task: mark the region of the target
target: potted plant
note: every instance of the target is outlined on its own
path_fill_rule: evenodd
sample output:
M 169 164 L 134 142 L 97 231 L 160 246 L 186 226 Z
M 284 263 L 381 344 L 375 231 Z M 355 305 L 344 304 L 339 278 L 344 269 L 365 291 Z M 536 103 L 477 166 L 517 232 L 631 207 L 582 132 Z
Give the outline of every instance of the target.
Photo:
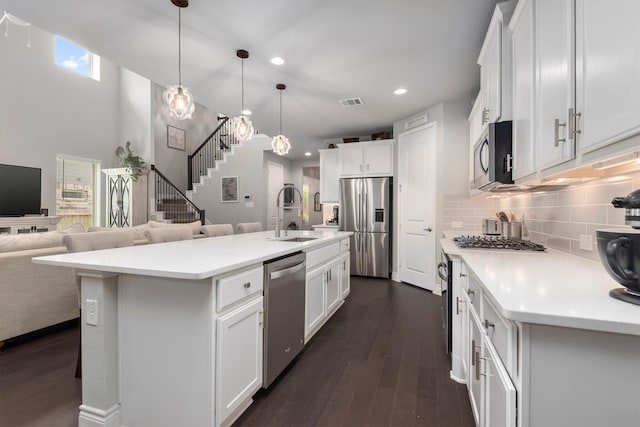
M 120 145 L 116 150 L 116 154 L 120 159 L 122 167 L 124 167 L 131 176 L 132 181 L 136 182 L 146 169 L 146 166 L 143 158 L 135 154 L 130 148 L 131 143 L 127 141 L 124 148 Z

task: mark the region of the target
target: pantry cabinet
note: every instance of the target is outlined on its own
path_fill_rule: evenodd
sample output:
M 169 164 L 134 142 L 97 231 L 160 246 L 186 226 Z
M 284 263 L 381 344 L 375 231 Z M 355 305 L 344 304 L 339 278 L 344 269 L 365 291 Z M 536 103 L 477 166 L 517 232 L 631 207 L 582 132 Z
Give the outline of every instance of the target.
M 358 143 L 338 144 L 340 161 L 340 177 L 346 177 L 388 176 L 393 176 L 393 140 L 381 140 Z
M 339 183 L 340 163 L 339 150 L 335 149 L 324 149 L 319 150 L 320 160 L 320 203 L 335 203 L 339 202 Z

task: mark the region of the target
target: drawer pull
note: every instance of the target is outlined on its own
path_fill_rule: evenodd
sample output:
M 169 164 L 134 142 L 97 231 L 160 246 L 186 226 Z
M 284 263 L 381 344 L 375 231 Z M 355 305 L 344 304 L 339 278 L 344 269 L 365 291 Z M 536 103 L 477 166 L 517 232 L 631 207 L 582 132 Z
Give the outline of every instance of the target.
M 480 364 L 480 360 L 484 358 L 480 358 L 479 353 L 478 351 L 474 351 L 475 355 L 476 364 L 475 369 L 475 378 L 478 382 L 480 379 L 480 370 L 479 372 Z
M 245 285 L 243 285 L 245 289 L 249 289 L 251 285 L 251 283 L 249 282 L 245 283 L 243 284 Z
M 458 297 L 456 297 L 456 315 L 459 315 L 460 313 L 460 309 L 459 305 L 460 301 Z
M 472 366 L 475 366 L 476 362 L 476 354 L 475 349 L 476 345 L 475 344 L 475 340 L 472 340 L 472 343 L 471 348 L 473 353 L 472 354 L 472 358 L 471 362 Z
M 459 275 L 461 278 L 466 277 L 467 277 L 467 275 L 463 273 L 459 273 Z
M 485 319 L 484 321 L 484 325 L 485 329 L 491 328 L 495 328 L 495 323 L 488 321 L 490 320 Z

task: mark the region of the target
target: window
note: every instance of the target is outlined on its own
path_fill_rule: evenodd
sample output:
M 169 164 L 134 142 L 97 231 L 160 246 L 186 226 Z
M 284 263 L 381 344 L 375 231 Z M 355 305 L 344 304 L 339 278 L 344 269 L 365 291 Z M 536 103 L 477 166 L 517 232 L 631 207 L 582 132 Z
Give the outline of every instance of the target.
M 56 215 L 63 218 L 58 225 L 59 230 L 75 223 L 81 223 L 86 228 L 96 223 L 95 211 L 96 207 L 96 176 L 99 164 L 89 161 L 67 158 L 60 156 L 57 159 L 56 194 Z
M 56 36 L 56 65 L 66 68 L 84 76 L 89 77 L 97 81 L 100 81 L 100 57 L 84 48 L 66 40 L 60 36 Z

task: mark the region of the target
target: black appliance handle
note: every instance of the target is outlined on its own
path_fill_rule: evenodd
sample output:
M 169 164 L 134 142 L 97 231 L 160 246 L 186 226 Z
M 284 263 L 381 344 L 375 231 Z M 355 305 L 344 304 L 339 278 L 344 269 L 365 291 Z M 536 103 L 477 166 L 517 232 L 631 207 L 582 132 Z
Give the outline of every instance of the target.
M 447 264 L 444 262 L 440 262 L 437 267 L 438 269 L 438 274 L 440 278 L 444 281 L 447 281 L 448 279 L 448 271 Z
M 618 259 L 621 248 L 631 248 L 631 241 L 627 236 L 622 236 L 608 242 L 606 248 L 606 254 L 608 263 L 612 271 L 620 283 L 625 286 L 630 283 L 633 284 L 638 280 L 638 276 L 634 271 L 623 268 Z

